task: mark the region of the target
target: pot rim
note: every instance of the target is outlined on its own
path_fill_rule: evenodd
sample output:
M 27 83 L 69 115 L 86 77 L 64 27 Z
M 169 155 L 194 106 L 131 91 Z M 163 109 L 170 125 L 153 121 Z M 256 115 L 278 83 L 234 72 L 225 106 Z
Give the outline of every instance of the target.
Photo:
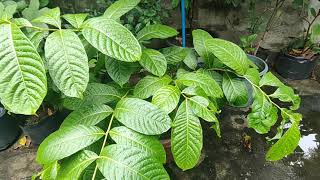
M 301 62 L 305 61 L 312 62 L 316 61 L 318 59 L 319 55 L 318 54 L 312 57 L 314 58 L 310 59 L 307 59 L 302 56 L 294 56 L 287 53 L 282 53 L 283 56 L 290 57 L 291 59 L 295 59 L 300 61 Z
M 259 69 L 259 75 L 262 76 L 268 72 L 269 70 L 269 68 L 267 64 L 264 60 L 259 57 L 249 54 L 247 54 L 247 56 L 249 59 L 250 60 L 254 63 L 254 60 L 250 59 L 250 57 L 254 58 L 255 59 L 260 62 L 261 62 L 261 65 L 262 63 L 264 67 L 263 70 L 260 71 Z

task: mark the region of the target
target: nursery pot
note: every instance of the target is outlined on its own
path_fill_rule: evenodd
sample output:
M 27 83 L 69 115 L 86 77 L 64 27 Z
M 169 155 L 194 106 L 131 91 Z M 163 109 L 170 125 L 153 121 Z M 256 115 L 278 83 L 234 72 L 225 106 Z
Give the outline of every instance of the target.
M 47 114 L 43 115 L 43 113 L 39 114 L 39 117 L 31 116 L 25 116 L 26 119 L 30 120 L 38 119 L 35 121 L 37 122 L 32 124 L 30 123 L 25 124 L 22 128 L 25 134 L 31 138 L 32 144 L 37 145 L 41 144 L 42 141 L 48 136 L 59 128 L 63 120 L 64 120 L 68 113 L 64 111 L 57 111 L 50 115 Z
M 306 59 L 302 57 L 295 57 L 287 54 L 283 54 L 281 55 L 280 55 L 275 63 L 275 68 L 278 73 L 283 77 L 289 79 L 296 80 L 300 80 L 309 78 L 314 68 L 316 63 L 315 63 L 318 58 L 318 56 L 310 60 L 311 59 Z
M 14 143 L 21 133 L 21 130 L 18 125 L 14 119 L 10 118 L 10 116 L 6 114 L 6 113 L 5 109 L 0 106 L 0 151 L 5 149 L 7 148 Z

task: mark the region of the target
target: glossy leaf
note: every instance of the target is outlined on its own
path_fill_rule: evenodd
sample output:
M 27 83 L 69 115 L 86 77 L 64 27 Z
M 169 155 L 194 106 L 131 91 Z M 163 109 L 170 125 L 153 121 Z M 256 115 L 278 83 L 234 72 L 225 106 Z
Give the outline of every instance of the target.
M 0 76 L 0 98 L 2 103 L 8 111 L 19 114 L 34 115 L 41 104 L 47 92 L 47 85 L 45 69 L 43 62 L 41 58 L 32 44 L 19 28 L 14 24 L 1 23 L 0 26 L 0 69 L 1 67 Z
M 94 105 L 86 106 L 77 110 L 74 111 L 67 116 L 64 120 L 61 126 L 62 127 L 75 125 L 80 124 L 90 126 L 96 125 L 97 124 L 104 119 L 110 115 L 113 111 L 110 107 L 106 105 L 101 104 L 99 105 Z
M 44 23 L 49 24 L 56 27 L 61 28 L 60 10 L 60 9 L 61 8 L 57 7 L 53 9 L 50 9 L 46 11 L 38 17 L 32 20 L 32 22 L 37 23 Z
M 117 20 L 122 16 L 131 10 L 136 7 L 136 5 L 142 0 L 118 0 L 115 2 L 109 7 L 105 11 L 103 16 L 104 16 L 111 19 L 116 20 Z
M 173 126 L 171 132 L 171 148 L 174 159 L 177 166 L 183 170 L 192 169 L 198 162 L 200 157 L 203 144 L 202 129 L 199 119 L 195 116 L 190 107 L 188 100 L 185 100 L 180 106 L 177 112 L 173 122 Z
M 213 38 L 209 33 L 203 30 L 199 29 L 198 30 L 194 30 L 192 33 L 193 37 L 193 41 L 194 47 L 197 52 L 203 59 L 206 64 L 211 64 L 212 61 L 214 61 L 215 57 L 213 53 L 212 53 L 207 45 L 208 41 L 212 40 Z
M 271 161 L 275 161 L 279 160 L 288 155 L 292 153 L 298 145 L 299 144 L 300 136 L 301 136 L 300 133 L 297 123 L 293 123 L 289 129 L 284 135 L 284 136 L 279 139 L 269 150 L 267 153 L 266 158 L 267 160 Z
M 48 67 L 50 75 L 53 81 L 60 91 L 62 91 L 66 96 L 82 98 L 82 94 L 85 90 L 87 86 L 89 79 L 89 69 L 87 56 L 84 48 L 80 40 L 76 34 L 70 30 L 58 30 L 48 36 L 46 40 L 45 47 L 45 53 L 46 59 L 48 63 Z
M 299 96 L 295 94 L 292 88 L 287 86 L 282 86 L 278 88 L 274 93 L 269 96 L 273 98 L 278 98 L 280 101 L 285 102 L 292 102 L 292 107 L 291 105 L 290 109 L 295 110 L 297 110 L 299 108 L 301 100 Z
M 261 79 L 259 83 L 260 87 L 267 85 L 268 86 L 272 86 L 277 87 L 285 85 L 275 76 L 270 72 L 269 72 L 265 74 Z
M 58 178 L 56 179 L 63 180 L 67 180 L 71 177 L 74 179 L 78 179 L 85 168 L 86 168 L 98 158 L 98 155 L 93 152 L 85 150 L 83 150 L 63 160 L 62 160 L 59 173 L 58 174 Z
M 132 63 L 120 61 L 109 57 L 106 57 L 105 60 L 105 67 L 109 76 L 111 77 L 111 79 L 121 86 L 122 86 L 128 82 L 133 72 L 137 71 L 138 67 L 140 67 L 139 64 Z
M 169 76 L 166 75 L 162 77 L 147 76 L 138 82 L 134 89 L 134 96 L 139 98 L 144 99 L 148 98 L 154 94 L 158 89 L 164 86 L 169 84 L 172 80 Z
M 167 69 L 167 62 L 165 56 L 158 51 L 157 50 L 149 49 L 144 49 L 142 52 L 141 60 L 139 61 L 142 67 L 143 67 L 148 71 L 153 74 L 157 76 L 163 76 L 165 73 Z
M 31 27 L 32 25 L 27 19 L 23 18 L 14 18 L 13 21 L 19 28 L 24 27 Z
M 154 24 L 145 27 L 140 31 L 139 31 L 137 35 L 137 39 L 140 41 L 144 41 L 149 40 L 155 38 L 160 39 L 164 39 L 175 36 L 179 33 L 175 30 L 175 29 L 169 26 L 158 24 Z
M 197 57 L 195 51 L 193 49 L 189 49 L 189 50 L 187 55 L 183 61 L 190 69 L 195 70 L 197 68 L 198 64 Z
M 240 47 L 233 43 L 225 40 L 221 39 L 214 38 L 207 42 L 207 48 L 224 64 L 232 69 L 236 72 L 241 75 L 244 75 L 249 68 L 249 61 L 246 54 L 245 53 Z
M 246 85 L 244 80 L 240 79 L 233 75 L 228 73 L 224 73 L 223 78 L 222 88 L 225 96 L 228 102 L 233 105 L 236 106 L 241 106 L 245 105 L 248 101 L 248 89 Z
M 252 83 L 256 85 L 259 85 L 260 78 L 259 71 L 257 69 L 253 68 L 249 68 L 245 74 L 244 77 L 247 79 Z
M 50 164 L 48 164 L 44 166 L 40 176 L 41 179 L 46 180 L 55 180 L 57 177 L 58 172 L 60 169 L 60 164 L 56 161 Z
M 66 14 L 62 16 L 64 19 L 74 27 L 76 28 L 80 28 L 83 24 L 85 20 L 88 15 L 89 14 L 83 13 L 79 14 Z
M 37 156 L 37 161 L 41 164 L 46 164 L 62 159 L 71 155 L 90 145 L 98 140 L 105 135 L 105 132 L 99 128 L 94 126 L 74 125 L 76 126 L 71 126 L 62 128 L 48 136 L 41 144 L 38 149 Z
M 124 126 L 119 126 L 121 127 L 116 127 L 112 129 L 111 129 L 109 133 L 111 137 L 117 144 L 130 146 L 138 148 L 142 150 L 147 154 L 157 159 L 159 162 L 164 164 L 166 161 L 166 153 L 163 146 L 158 139 L 152 136 L 149 136 L 138 133 Z
M 210 102 L 206 98 L 199 96 L 195 96 L 190 98 L 189 97 L 190 107 L 195 115 L 201 118 L 206 121 L 211 122 L 219 123 L 219 122 L 215 115 L 214 116 L 215 110 L 210 110 L 208 107 Z
M 176 46 L 171 46 L 173 47 L 169 47 L 161 49 L 161 51 L 165 57 L 167 61 L 168 64 L 172 64 L 174 65 L 180 62 L 181 62 L 187 57 L 189 49 L 184 48 Z
M 157 106 L 164 111 L 169 114 L 171 112 L 176 108 L 179 102 L 181 92 L 180 92 L 179 88 L 176 87 L 171 85 L 166 85 L 168 86 L 164 86 L 156 91 L 153 96 L 152 99 L 152 103 Z
M 98 17 L 96 18 L 92 18 L 87 21 L 86 22 L 82 31 L 84 37 L 90 44 L 101 52 L 109 56 L 119 60 L 128 62 L 132 62 L 140 60 L 141 52 L 141 48 L 138 42 L 135 38 L 131 32 L 122 25 L 115 21 L 104 17 Z
M 136 98 L 126 98 L 119 101 L 115 109 L 114 114 L 118 121 L 119 121 L 126 126 L 140 133 L 148 135 L 154 135 L 163 133 L 170 129 L 171 121 L 170 117 L 162 110 L 156 106 L 146 101 Z
M 86 106 L 96 104 L 98 104 L 96 105 L 108 103 L 116 100 L 120 100 L 123 95 L 124 95 L 123 92 L 112 86 L 107 84 L 95 83 L 89 83 L 84 95 L 83 99 L 75 98 L 68 98 L 64 99 L 63 105 L 69 109 L 73 110 L 80 109 Z
M 186 86 L 199 87 L 204 90 L 207 95 L 213 97 L 220 97 L 223 95 L 222 91 L 220 87 L 214 79 L 207 75 L 202 73 L 192 73 L 194 72 L 190 73 L 182 74 L 179 78 L 178 76 L 177 82 L 182 84 Z
M 278 116 L 277 114 L 278 110 L 274 105 L 270 103 L 266 97 L 257 89 L 255 89 L 254 102 L 253 100 L 252 108 L 252 112 L 248 115 L 247 120 L 248 118 L 248 127 L 255 129 L 256 132 L 260 134 L 264 134 L 269 132 L 271 127 L 276 123 Z
M 97 162 L 98 167 L 106 179 L 112 179 L 116 180 L 127 179 L 149 179 L 162 180 L 166 180 L 170 179 L 167 173 L 163 167 L 161 163 L 160 163 L 155 159 L 151 157 L 142 150 L 138 148 L 128 146 L 120 145 L 109 145 L 103 150 Z

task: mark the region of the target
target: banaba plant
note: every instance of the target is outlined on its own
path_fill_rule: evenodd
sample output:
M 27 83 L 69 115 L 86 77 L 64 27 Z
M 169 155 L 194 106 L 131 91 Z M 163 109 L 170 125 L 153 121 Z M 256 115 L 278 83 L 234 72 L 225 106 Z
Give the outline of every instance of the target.
M 260 134 L 267 134 L 281 116 L 277 133 L 270 141 L 277 141 L 267 153 L 266 159 L 272 161 L 279 160 L 293 152 L 300 140 L 299 124 L 302 118 L 297 112 L 301 99 L 295 94 L 293 89 L 285 85 L 270 72 L 261 77 L 256 67 L 240 47 L 228 41 L 211 37 L 208 33 L 200 29 L 192 31 L 194 48 L 168 47 L 160 50 L 150 49 L 145 46 L 146 42 L 154 38 L 163 39 L 177 35 L 177 31 L 165 25 L 150 25 L 138 32 L 136 37 L 118 22 L 119 18 L 135 6 L 140 0 L 120 0 L 108 8 L 103 16 L 87 19 L 85 14 L 68 14 L 61 16 L 73 27 L 63 28 L 59 8 L 48 9 L 30 22 L 23 18 L 16 19 L 6 15 L 0 20 L 0 100 L 9 112 L 20 114 L 35 114 L 46 95 L 48 78 L 52 80 L 57 89 L 64 94 L 64 106 L 72 111 L 58 130 L 47 137 L 39 147 L 36 160 L 44 169 L 32 178 L 51 179 L 170 179 L 163 165 L 166 161 L 166 153 L 159 139 L 160 135 L 171 131 L 171 148 L 174 160 L 178 167 L 184 170 L 192 169 L 198 163 L 203 145 L 203 132 L 200 121 L 210 124 L 220 138 L 221 134 L 219 122 L 216 116 L 221 110 L 220 101 L 225 100 L 232 105 L 242 105 L 247 103 L 249 96 L 253 96 L 251 111 L 247 116 L 248 126 Z M 35 45 L 28 37 L 28 28 L 41 32 L 47 32 L 49 36 L 44 36 L 44 51 L 38 51 Z M 292 104 L 289 108 L 279 106 L 275 101 L 280 101 Z M 274 91 L 266 94 L 264 88 L 272 86 Z M 199 55 L 204 65 L 199 69 Z M 88 57 L 90 51 L 96 51 L 96 55 Z M 290 128 L 285 132 L 286 123 L 292 124 Z M 46 23 L 48 27 L 39 27 L 38 24 Z M 132 82 L 133 75 L 138 77 Z

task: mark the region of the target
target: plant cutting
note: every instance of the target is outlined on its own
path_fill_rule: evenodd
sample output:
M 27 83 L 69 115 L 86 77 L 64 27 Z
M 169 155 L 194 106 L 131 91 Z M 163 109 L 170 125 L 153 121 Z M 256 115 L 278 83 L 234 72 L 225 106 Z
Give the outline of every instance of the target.
M 258 71 L 240 47 L 228 41 L 211 37 L 209 33 L 202 30 L 193 30 L 193 42 L 196 53 L 205 60 L 202 68 L 198 68 L 196 54 L 191 55 L 184 49 L 177 47 L 170 47 L 159 50 L 145 48 L 144 43 L 154 38 L 168 38 L 178 34 L 174 29 L 163 25 L 150 25 L 138 32 L 136 37 L 116 20 L 135 6 L 138 2 L 121 0 L 108 8 L 103 16 L 86 19 L 86 16 L 79 14 L 68 14 L 62 16 L 73 28 L 62 28 L 59 8 L 51 9 L 32 20 L 33 22 L 46 23 L 49 28 L 43 28 L 27 23 L 17 25 L 15 19 L 5 18 L 1 20 L 0 29 L 0 63 L 2 70 L 0 74 L 0 100 L 10 112 L 24 114 L 34 114 L 41 104 L 47 89 L 46 80 L 50 77 L 57 88 L 64 96 L 64 106 L 73 111 L 64 120 L 60 128 L 45 139 L 39 147 L 36 160 L 44 169 L 33 177 L 45 179 L 125 179 L 171 179 L 163 166 L 166 161 L 166 155 L 158 135 L 171 132 L 171 148 L 174 160 L 178 167 L 184 170 L 192 169 L 198 163 L 203 145 L 201 121 L 209 123 L 219 136 L 221 136 L 219 121 L 215 116 L 222 110 L 218 102 L 223 99 L 230 103 L 242 103 L 247 101 L 248 94 L 244 81 L 238 78 L 245 79 L 252 86 L 254 99 L 251 111 L 248 115 L 248 125 L 260 134 L 267 134 L 278 120 L 278 111 L 282 118 L 276 136 L 270 139 L 276 142 L 267 153 L 266 159 L 272 161 L 279 160 L 293 152 L 300 139 L 299 125 L 302 116 L 294 111 L 299 107 L 300 99 L 291 88 L 285 85 L 271 73 L 267 73 L 261 78 Z M 44 47 L 45 64 L 32 43 L 20 29 L 29 28 L 41 31 L 49 31 Z M 84 41 L 100 53 L 96 63 L 88 59 Z M 290 103 L 291 107 L 281 107 L 273 101 L 276 99 Z M 139 74 L 138 83 L 128 83 L 133 73 Z M 264 86 L 273 86 L 276 90 L 270 94 L 263 91 Z M 284 126 L 288 122 L 291 126 L 286 132 Z M 48 66 L 49 76 L 44 72 Z M 102 73 L 107 78 L 99 78 Z
M 316 60 L 318 59 L 319 49 L 320 24 L 317 24 L 316 21 L 320 15 L 320 9 L 318 11 L 311 7 L 311 8 L 307 9 L 311 16 L 311 18 L 306 17 L 302 17 L 307 24 L 307 28 L 302 37 L 299 38 L 293 42 L 285 52 L 284 54 L 280 55 L 278 59 L 275 64 L 276 69 L 279 74 L 285 78 L 294 79 L 305 79 L 309 78 L 314 68 Z

